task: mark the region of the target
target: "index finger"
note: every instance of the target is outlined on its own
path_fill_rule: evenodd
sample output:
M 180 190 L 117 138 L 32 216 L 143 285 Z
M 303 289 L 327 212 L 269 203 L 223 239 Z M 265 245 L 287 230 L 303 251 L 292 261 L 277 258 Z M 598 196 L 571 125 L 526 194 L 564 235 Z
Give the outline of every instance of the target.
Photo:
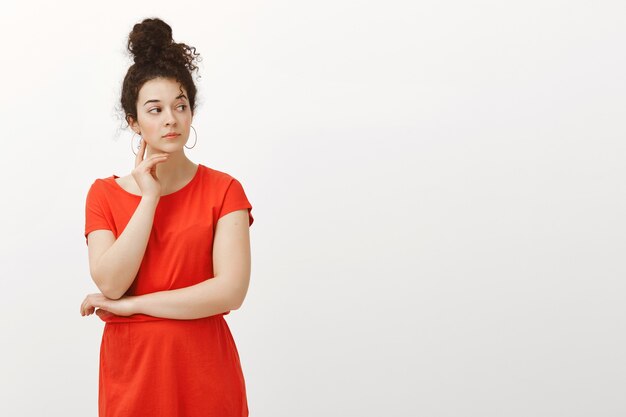
M 146 142 L 142 139 L 141 138 L 141 143 L 138 151 L 136 155 L 135 162 L 135 167 L 137 167 L 143 160 L 143 159 L 145 152 Z

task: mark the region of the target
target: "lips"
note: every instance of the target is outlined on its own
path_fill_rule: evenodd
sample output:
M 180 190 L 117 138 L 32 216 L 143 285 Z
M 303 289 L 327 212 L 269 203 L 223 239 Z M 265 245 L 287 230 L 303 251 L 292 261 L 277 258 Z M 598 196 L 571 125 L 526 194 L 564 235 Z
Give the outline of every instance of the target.
M 165 138 L 173 138 L 178 136 L 181 134 L 175 133 L 171 133 L 166 135 L 162 136 Z

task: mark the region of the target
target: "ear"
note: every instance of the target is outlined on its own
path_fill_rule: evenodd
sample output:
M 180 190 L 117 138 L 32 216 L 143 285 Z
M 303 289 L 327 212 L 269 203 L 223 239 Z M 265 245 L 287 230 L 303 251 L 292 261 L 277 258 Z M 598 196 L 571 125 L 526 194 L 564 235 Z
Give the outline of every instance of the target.
M 138 122 L 129 114 L 127 114 L 127 122 L 131 128 L 135 133 L 140 134 L 140 130 Z

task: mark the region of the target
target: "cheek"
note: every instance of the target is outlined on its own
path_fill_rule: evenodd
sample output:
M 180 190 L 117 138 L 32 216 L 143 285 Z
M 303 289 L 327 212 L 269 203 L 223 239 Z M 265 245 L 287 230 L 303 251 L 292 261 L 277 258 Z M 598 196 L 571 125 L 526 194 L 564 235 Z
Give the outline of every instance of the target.
M 190 123 L 192 119 L 192 116 L 190 112 L 186 112 L 182 114 L 181 115 L 179 120 L 184 123 Z
M 154 120 L 148 120 L 144 122 L 143 126 L 144 130 L 148 135 L 152 136 L 157 133 L 159 132 L 159 123 Z

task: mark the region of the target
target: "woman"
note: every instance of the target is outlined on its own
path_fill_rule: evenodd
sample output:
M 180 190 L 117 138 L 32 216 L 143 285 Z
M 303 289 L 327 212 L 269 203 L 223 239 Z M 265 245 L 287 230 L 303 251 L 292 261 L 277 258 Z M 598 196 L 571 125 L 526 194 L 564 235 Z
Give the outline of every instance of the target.
M 196 89 L 192 77 L 195 49 L 173 41 L 171 27 L 157 17 L 136 24 L 129 36 L 128 48 L 135 58 L 123 82 L 121 102 L 128 125 L 143 138 L 135 158 L 135 167 L 129 175 L 95 179 L 87 195 L 85 231 L 91 276 L 101 292 L 87 295 L 81 306 L 81 315 L 97 314 L 105 323 L 100 350 L 99 399 L 99 417 L 248 416 L 248 411 L 244 379 L 236 346 L 223 315 L 240 307 L 246 295 L 250 273 L 249 227 L 252 223 L 251 206 L 239 181 L 228 174 L 191 161 L 185 156 L 184 147 L 189 136 L 195 103 Z

